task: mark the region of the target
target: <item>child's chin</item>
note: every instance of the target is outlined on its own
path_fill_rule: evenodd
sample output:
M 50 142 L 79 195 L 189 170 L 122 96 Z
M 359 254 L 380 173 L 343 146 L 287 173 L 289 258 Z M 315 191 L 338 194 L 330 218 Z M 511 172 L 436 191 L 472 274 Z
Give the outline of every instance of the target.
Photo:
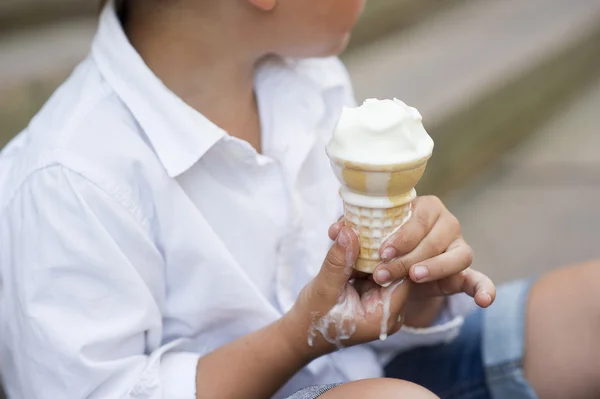
M 350 32 L 338 40 L 334 42 L 329 46 L 323 48 L 323 53 L 318 56 L 322 57 L 337 56 L 343 52 L 344 52 L 348 45 L 351 37 Z
M 329 40 L 326 42 L 321 42 L 317 45 L 305 45 L 297 47 L 288 51 L 276 51 L 277 54 L 295 58 L 322 58 L 336 56 L 343 52 L 346 48 L 350 39 L 350 33 L 343 36 L 339 36 L 334 40 Z

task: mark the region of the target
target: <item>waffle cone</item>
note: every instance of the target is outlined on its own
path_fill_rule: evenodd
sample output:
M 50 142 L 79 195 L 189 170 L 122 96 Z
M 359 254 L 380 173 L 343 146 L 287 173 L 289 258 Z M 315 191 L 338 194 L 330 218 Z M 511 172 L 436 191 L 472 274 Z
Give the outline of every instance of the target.
M 387 238 L 403 225 L 411 217 L 411 202 L 416 196 L 415 186 L 423 175 L 429 156 L 415 161 L 390 165 L 369 165 L 353 163 L 332 158 L 332 166 L 335 174 L 342 185 L 340 194 L 344 202 L 345 224 L 356 232 L 359 238 L 360 252 L 355 269 L 368 273 L 372 273 L 376 266 L 382 262 L 379 253 L 381 246 Z
M 344 207 L 345 225 L 353 229 L 357 234 L 359 239 L 360 251 L 358 260 L 355 267 L 356 270 L 367 273 L 372 273 L 376 266 L 380 264 L 381 260 L 379 254 L 379 250 L 384 241 L 405 223 L 411 217 L 411 203 L 385 209 L 377 208 L 362 207 L 344 203 Z

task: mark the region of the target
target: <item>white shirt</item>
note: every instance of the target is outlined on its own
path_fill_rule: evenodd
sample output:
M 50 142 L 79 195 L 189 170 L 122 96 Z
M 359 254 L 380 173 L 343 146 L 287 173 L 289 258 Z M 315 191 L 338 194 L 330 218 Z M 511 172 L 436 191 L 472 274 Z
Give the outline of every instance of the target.
M 155 77 L 129 43 L 111 5 L 103 13 L 91 53 L 21 134 L 6 147 L 0 157 L 0 268 L 3 287 L 0 305 L 0 357 L 5 387 L 11 398 L 79 398 L 195 399 L 195 370 L 198 358 L 231 341 L 277 320 L 290 309 L 299 291 L 316 274 L 331 243 L 326 235 L 328 226 L 340 216 L 340 199 L 324 148 L 343 104 L 353 102 L 347 75 L 338 59 L 292 61 L 273 58 L 264 62 L 256 73 L 256 89 L 260 107 L 264 155 L 260 155 L 247 143 L 234 138 L 182 102 Z M 278 395 L 283 396 L 309 385 L 381 376 L 383 362 L 394 353 L 416 345 L 438 343 L 456 335 L 462 319 L 455 310 L 447 309 L 444 317 L 450 322 L 422 331 L 404 330 L 385 342 L 354 347 L 317 359 L 294 377 Z

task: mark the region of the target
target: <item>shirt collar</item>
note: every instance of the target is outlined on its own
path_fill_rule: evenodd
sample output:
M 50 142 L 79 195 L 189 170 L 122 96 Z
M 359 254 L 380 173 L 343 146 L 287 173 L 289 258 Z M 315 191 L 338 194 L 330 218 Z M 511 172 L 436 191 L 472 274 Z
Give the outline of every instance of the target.
M 102 12 L 97 33 L 92 46 L 92 57 L 104 78 L 132 113 L 144 131 L 161 162 L 170 176 L 175 177 L 187 170 L 207 151 L 227 133 L 196 111 L 190 113 L 191 108 L 163 84 L 153 73 L 130 43 L 124 32 L 113 1 L 111 1 Z
M 142 128 L 168 174 L 172 177 L 178 176 L 190 168 L 216 143 L 228 134 L 198 112 L 193 109 L 164 85 L 147 66 L 144 61 L 130 43 L 118 18 L 115 2 L 110 0 L 100 16 L 99 27 L 92 46 L 92 57 L 103 77 L 128 108 Z M 316 125 L 327 111 L 324 101 L 324 94 L 334 89 L 344 89 L 347 85 L 347 75 L 338 60 L 308 59 L 280 59 L 280 62 L 264 62 L 264 68 L 258 68 L 256 84 L 268 86 L 267 82 L 275 83 L 282 75 L 295 82 L 291 87 L 298 88 L 297 95 L 312 103 L 312 107 L 318 107 L 312 114 Z M 339 68 L 330 66 L 338 64 Z M 279 69 L 279 73 L 272 68 Z

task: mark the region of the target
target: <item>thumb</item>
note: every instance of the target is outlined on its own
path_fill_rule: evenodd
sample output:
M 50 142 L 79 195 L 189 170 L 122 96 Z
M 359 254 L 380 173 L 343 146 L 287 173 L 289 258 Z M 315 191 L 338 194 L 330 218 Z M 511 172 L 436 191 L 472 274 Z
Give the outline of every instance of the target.
M 321 269 L 315 280 L 316 287 L 318 295 L 337 300 L 341 290 L 350 278 L 359 253 L 358 238 L 351 228 L 343 227 L 339 233 L 333 245 L 329 251 L 324 261 Z

